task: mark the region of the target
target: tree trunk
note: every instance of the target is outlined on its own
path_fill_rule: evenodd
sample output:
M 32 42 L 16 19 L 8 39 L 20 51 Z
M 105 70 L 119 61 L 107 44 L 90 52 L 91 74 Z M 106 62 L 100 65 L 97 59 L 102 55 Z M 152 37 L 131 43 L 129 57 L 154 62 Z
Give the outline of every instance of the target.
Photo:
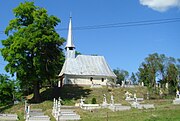
M 35 103 L 39 103 L 41 100 L 39 90 L 39 82 L 37 81 L 35 81 L 34 86 L 34 94 L 33 99 Z

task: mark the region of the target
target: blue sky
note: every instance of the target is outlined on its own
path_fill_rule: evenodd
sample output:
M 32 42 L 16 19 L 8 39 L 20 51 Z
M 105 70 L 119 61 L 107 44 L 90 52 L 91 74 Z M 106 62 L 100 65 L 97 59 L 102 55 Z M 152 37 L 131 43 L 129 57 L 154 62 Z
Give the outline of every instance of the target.
M 167 56 L 171 56 L 176 58 L 180 58 L 180 21 L 165 24 L 161 24 L 142 26 L 121 27 L 115 28 L 98 29 L 90 30 L 74 30 L 73 33 L 74 43 L 76 47 L 76 50 L 84 54 L 94 54 L 103 55 L 106 59 L 112 69 L 120 68 L 129 71 L 129 73 L 133 72 L 137 72 L 139 66 L 148 55 L 156 52 L 160 54 L 164 54 Z M 172 18 L 180 18 L 180 0 L 113 0 L 43 0 L 36 0 L 35 5 L 43 7 L 47 10 L 49 15 L 54 15 L 61 19 L 61 23 L 56 27 L 57 29 L 66 28 L 68 27 L 70 13 L 72 13 L 72 21 L 73 27 L 86 26 L 108 24 L 129 22 L 149 20 L 163 19 Z M 4 30 L 8 24 L 10 20 L 14 18 L 12 11 L 12 9 L 19 5 L 24 0 L 16 0 L 10 1 L 2 0 L 0 4 L 0 31 Z M 1 56 L 0 59 L 0 73 L 5 73 L 4 68 L 6 63 Z M 67 31 L 57 31 L 61 37 L 67 38 Z M 4 34 L 0 33 L 0 40 L 8 38 Z M 2 47 L 1 43 L 0 47 Z

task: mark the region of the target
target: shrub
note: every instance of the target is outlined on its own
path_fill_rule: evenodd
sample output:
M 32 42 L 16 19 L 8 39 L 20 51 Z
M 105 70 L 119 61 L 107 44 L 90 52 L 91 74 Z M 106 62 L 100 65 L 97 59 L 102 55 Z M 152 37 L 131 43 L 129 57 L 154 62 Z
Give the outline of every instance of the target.
M 92 98 L 92 102 L 91 100 L 92 104 L 96 104 L 97 103 L 96 98 Z

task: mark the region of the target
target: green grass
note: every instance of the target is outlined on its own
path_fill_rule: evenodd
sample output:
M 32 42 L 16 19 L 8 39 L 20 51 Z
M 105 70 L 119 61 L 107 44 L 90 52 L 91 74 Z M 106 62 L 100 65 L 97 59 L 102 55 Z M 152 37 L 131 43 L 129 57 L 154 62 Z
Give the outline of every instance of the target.
M 107 109 L 95 110 L 92 112 L 84 111 L 80 110 L 79 113 L 81 116 L 82 117 L 82 121 L 107 121 L 105 120 L 112 121 L 179 121 L 180 119 L 180 114 L 179 116 L 180 110 L 180 106 L 172 106 L 170 103 L 167 109 L 167 107 L 163 107 L 154 109 L 143 110 L 133 109 L 129 111 L 123 111 L 113 112 Z
M 125 96 L 124 95 L 125 91 L 128 91 L 132 93 L 136 93 L 138 98 L 139 97 L 143 97 L 147 93 L 147 89 L 145 87 L 127 88 L 109 88 L 105 87 L 101 88 L 95 88 L 93 89 L 86 86 L 87 87 L 71 86 L 65 86 L 65 87 L 61 89 L 57 88 L 53 88 L 45 89 L 41 90 L 41 96 L 43 99 L 41 103 L 37 104 L 32 104 L 31 108 L 41 108 L 45 114 L 49 115 L 51 117 L 51 121 L 55 121 L 51 114 L 53 102 L 53 97 L 57 98 L 60 96 L 63 100 L 63 104 L 68 105 L 74 105 L 74 104 L 79 102 L 82 95 L 85 99 L 86 104 L 87 103 L 91 103 L 92 99 L 92 98 L 96 98 L 97 103 L 102 103 L 103 99 L 103 94 L 107 94 L 107 101 L 110 102 L 110 93 L 113 93 L 115 99 L 115 103 L 120 103 L 124 105 L 130 105 L 124 100 Z M 156 109 L 150 109 L 146 110 L 144 109 L 140 110 L 136 109 L 132 109 L 128 111 L 122 111 L 112 112 L 111 110 L 107 109 L 102 109 L 90 111 L 86 111 L 81 109 L 76 109 L 76 112 L 82 117 L 81 121 L 179 121 L 180 119 L 180 105 L 172 105 L 172 99 L 168 98 L 172 96 L 165 97 L 162 99 L 159 98 L 158 95 L 153 96 L 154 100 L 145 100 L 144 104 L 145 103 L 155 104 Z M 20 104 L 12 106 L 4 107 L 0 107 L 0 109 L 4 113 L 14 113 L 18 114 L 20 121 L 24 121 L 24 105 L 25 104 L 21 103 Z M 29 98 L 33 96 L 31 95 L 30 94 Z

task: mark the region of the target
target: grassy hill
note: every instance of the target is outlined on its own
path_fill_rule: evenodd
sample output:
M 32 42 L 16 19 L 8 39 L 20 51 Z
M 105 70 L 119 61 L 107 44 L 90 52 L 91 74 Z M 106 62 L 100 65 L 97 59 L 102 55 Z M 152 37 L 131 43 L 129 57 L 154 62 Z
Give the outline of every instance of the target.
M 74 105 L 74 104 L 79 102 L 82 95 L 85 99 L 85 103 L 91 103 L 92 99 L 92 98 L 96 98 L 97 103 L 102 103 L 103 99 L 103 94 L 107 94 L 107 101 L 110 102 L 110 93 L 113 93 L 115 99 L 115 103 L 120 103 L 123 105 L 130 105 L 124 100 L 125 96 L 124 95 L 125 91 L 128 91 L 132 93 L 132 94 L 136 93 L 138 98 L 139 97 L 146 97 L 147 90 L 145 87 L 125 88 L 109 88 L 105 87 L 101 88 L 92 88 L 85 86 L 86 87 L 74 86 L 66 86 L 62 88 L 54 88 L 42 89 L 41 91 L 42 103 L 36 104 L 32 104 L 32 108 L 41 108 L 47 114 L 52 117 L 52 121 L 55 121 L 51 115 L 51 113 L 53 102 L 53 97 L 57 98 L 60 96 L 63 100 L 63 104 L 66 105 Z M 161 98 L 157 95 L 152 95 L 153 99 L 143 101 L 145 102 L 143 103 L 151 103 L 155 104 L 156 109 L 140 110 L 136 109 L 132 109 L 129 111 L 124 111 L 112 112 L 111 110 L 107 109 L 102 109 L 90 111 L 80 110 L 82 109 L 76 109 L 77 113 L 81 115 L 82 121 L 136 121 L 179 121 L 180 119 L 180 105 L 173 105 L 172 102 L 172 97 L 168 97 L 168 96 Z M 7 107 L 1 107 L 1 110 L 5 113 L 17 113 L 20 119 L 20 121 L 23 121 L 24 109 L 24 105 L 25 104 L 21 103 L 16 105 Z M 33 95 L 29 95 L 28 98 L 30 99 Z

